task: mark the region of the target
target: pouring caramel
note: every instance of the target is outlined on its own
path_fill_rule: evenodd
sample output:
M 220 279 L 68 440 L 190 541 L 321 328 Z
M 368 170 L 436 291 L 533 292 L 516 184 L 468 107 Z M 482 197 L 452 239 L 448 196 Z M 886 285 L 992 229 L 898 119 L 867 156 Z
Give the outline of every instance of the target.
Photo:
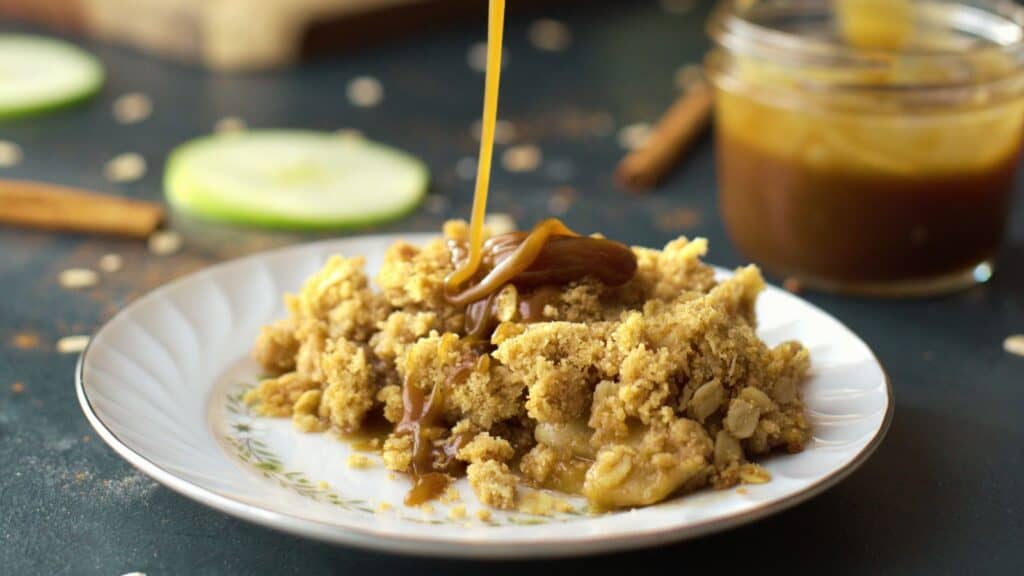
M 462 473 L 463 464 L 456 459 L 459 449 L 471 439 L 471 435 L 453 435 L 442 439 L 446 389 L 462 384 L 474 370 L 486 370 L 486 349 L 491 331 L 495 328 L 497 297 L 502 288 L 511 285 L 522 291 L 517 304 L 517 321 L 534 322 L 544 319 L 544 309 L 559 297 L 561 286 L 586 277 L 592 277 L 607 285 L 618 286 L 632 280 L 637 268 L 637 259 L 629 246 L 602 238 L 581 236 L 556 219 L 547 219 L 537 224 L 529 233 L 515 232 L 499 235 L 484 241 L 484 226 L 496 119 L 501 60 L 505 0 L 490 0 L 488 46 L 484 104 L 477 178 L 468 241 L 450 244 L 455 271 L 445 279 L 445 298 L 451 305 L 465 308 L 467 339 L 484 345 L 483 354 L 475 354 L 452 369 L 445 382 L 434 386 L 429 395 L 408 378 L 403 383 L 403 418 L 394 431 L 410 434 L 413 440 L 411 469 L 415 484 L 404 502 L 415 506 L 444 492 L 452 476 Z

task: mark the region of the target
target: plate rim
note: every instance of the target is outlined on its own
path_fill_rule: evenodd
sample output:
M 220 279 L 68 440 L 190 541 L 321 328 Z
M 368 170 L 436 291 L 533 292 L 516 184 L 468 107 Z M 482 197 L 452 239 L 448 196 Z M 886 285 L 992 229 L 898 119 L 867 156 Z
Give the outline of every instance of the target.
M 488 559 L 569 557 L 650 547 L 716 533 L 784 511 L 817 496 L 845 479 L 866 462 L 886 437 L 894 416 L 895 401 L 890 377 L 870 346 L 840 320 L 812 303 L 795 295 L 789 295 L 836 322 L 862 344 L 880 369 L 885 383 L 887 405 L 881 424 L 871 439 L 842 467 L 798 492 L 747 511 L 733 513 L 695 523 L 650 530 L 581 539 L 547 538 L 543 542 L 517 541 L 505 543 L 441 540 L 428 537 L 405 536 L 351 526 L 341 526 L 277 511 L 258 505 L 245 503 L 180 477 L 160 466 L 122 441 L 103 421 L 90 402 L 84 376 L 85 361 L 97 337 L 124 314 L 142 302 L 178 285 L 239 263 L 294 251 L 308 250 L 348 240 L 380 241 L 402 239 L 413 242 L 435 236 L 429 233 L 390 233 L 347 236 L 300 243 L 255 253 L 213 264 L 171 280 L 127 302 L 96 331 L 78 358 L 75 370 L 75 388 L 79 404 L 87 420 L 103 441 L 132 466 L 164 486 L 189 499 L 236 518 L 268 528 L 324 542 L 411 556 Z

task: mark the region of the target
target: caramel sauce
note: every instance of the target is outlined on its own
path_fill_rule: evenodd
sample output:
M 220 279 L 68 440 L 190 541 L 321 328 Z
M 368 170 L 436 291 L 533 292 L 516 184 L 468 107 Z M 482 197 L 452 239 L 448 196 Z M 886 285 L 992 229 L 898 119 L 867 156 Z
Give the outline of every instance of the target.
M 362 452 L 380 452 L 387 437 L 393 429 L 393 425 L 385 419 L 381 411 L 377 410 L 367 415 L 359 429 L 355 431 L 348 431 L 336 430 L 337 437 L 351 446 L 354 450 Z
M 819 168 L 746 145 L 741 138 L 723 131 L 717 138 L 720 181 L 720 207 L 726 227 L 741 253 L 777 274 L 854 283 L 910 280 L 950 274 L 973 266 L 997 252 L 1006 225 L 1018 155 L 1015 149 L 996 165 L 974 170 L 899 175 L 840 168 Z
M 540 322 L 546 319 L 544 311 L 547 306 L 552 305 L 557 302 L 561 295 L 561 291 L 556 287 L 552 286 L 541 286 L 520 299 L 518 305 L 518 315 L 520 320 L 526 323 Z
M 552 230 L 567 229 L 558 220 L 545 220 L 530 233 L 516 232 L 495 236 L 484 243 L 480 266 L 469 289 L 448 299 L 457 305 L 466 302 L 466 334 L 473 340 L 486 340 L 497 324 L 498 305 L 497 296 L 501 288 L 510 283 L 520 290 L 516 320 L 528 323 L 545 320 L 544 309 L 557 301 L 561 292 L 557 287 L 590 275 L 609 286 L 623 285 L 634 276 L 637 265 L 635 255 L 627 246 L 607 239 L 565 235 L 550 235 Z M 467 249 L 463 243 L 451 243 L 452 257 L 457 266 L 467 257 Z
M 465 466 L 455 458 L 459 450 L 471 439 L 470 435 L 454 435 L 435 443 L 430 440 L 431 430 L 444 431 L 445 390 L 462 384 L 485 357 L 473 355 L 454 367 L 445 382 L 436 385 L 429 395 L 406 379 L 403 385 L 403 419 L 395 428 L 395 432 L 410 434 L 413 439 L 411 470 L 415 485 L 406 496 L 405 505 L 416 505 L 437 497 L 446 489 L 452 476 L 460 475 Z
M 508 283 L 524 291 L 518 305 L 519 321 L 534 322 L 544 320 L 543 309 L 557 300 L 559 292 L 554 288 L 590 275 L 610 287 L 625 284 L 636 274 L 637 259 L 629 247 L 607 239 L 579 236 L 555 218 L 540 222 L 530 233 L 514 232 L 493 237 L 483 244 L 478 266 L 470 280 L 469 287 L 457 294 L 446 293 L 449 302 L 457 306 L 466 306 L 466 330 L 469 337 L 476 339 L 486 339 L 497 323 L 497 293 Z M 457 266 L 465 262 L 471 250 L 460 244 L 452 243 L 452 256 Z
M 543 220 L 528 233 L 517 232 L 495 236 L 484 243 L 483 221 L 485 216 L 497 110 L 498 88 L 500 73 L 505 0 L 490 0 L 487 71 L 478 170 L 468 242 L 450 244 L 455 271 L 445 279 L 445 297 L 453 306 L 465 308 L 468 340 L 485 343 L 484 349 L 476 351 L 452 369 L 445 381 L 435 384 L 429 395 L 407 378 L 403 383 L 403 418 L 393 431 L 397 434 L 410 434 L 413 440 L 411 467 L 414 485 L 404 500 L 407 505 L 416 505 L 438 496 L 445 490 L 453 477 L 463 472 L 464 464 L 456 459 L 459 449 L 473 437 L 469 434 L 451 435 L 442 439 L 446 427 L 444 419 L 446 391 L 463 384 L 475 369 L 486 370 L 486 342 L 497 323 L 497 296 L 504 286 L 511 284 L 521 291 L 516 313 L 522 322 L 542 321 L 545 308 L 558 299 L 560 292 L 557 287 L 589 275 L 612 287 L 624 284 L 634 276 L 637 268 L 636 257 L 628 246 L 606 239 L 581 236 L 556 219 Z

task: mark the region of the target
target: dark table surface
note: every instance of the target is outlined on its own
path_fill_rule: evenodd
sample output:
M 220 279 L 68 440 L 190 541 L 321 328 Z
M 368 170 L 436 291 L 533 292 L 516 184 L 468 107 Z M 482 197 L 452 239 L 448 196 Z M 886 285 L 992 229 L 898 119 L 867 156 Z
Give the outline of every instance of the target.
M 586 559 L 491 564 L 396 557 L 308 541 L 245 523 L 183 498 L 135 471 L 97 438 L 81 413 L 72 388 L 75 357 L 54 350 L 60 336 L 91 333 L 129 300 L 171 278 L 221 260 L 312 237 L 241 231 L 177 220 L 186 240 L 182 253 L 160 258 L 137 242 L 0 229 L 0 549 L 0 574 L 181 574 L 427 572 L 517 574 L 537 570 L 578 571 L 598 568 L 680 571 L 761 566 L 800 573 L 1011 574 L 1024 572 L 1024 431 L 1024 359 L 1002 351 L 1004 337 L 1024 331 L 1024 196 L 1018 188 L 1010 235 L 995 277 L 987 285 L 947 297 L 910 301 L 871 301 L 812 294 L 805 296 L 846 323 L 872 346 L 892 378 L 897 405 L 893 427 L 875 456 L 840 485 L 798 507 L 752 525 L 673 546 Z M 0 124 L 0 139 L 20 143 L 25 160 L 1 176 L 41 179 L 138 197 L 160 199 L 163 160 L 173 145 L 208 132 L 218 118 L 237 114 L 254 127 L 353 128 L 419 155 L 433 168 L 433 193 L 449 199 L 381 231 L 435 231 L 444 218 L 468 214 L 473 183 L 456 175 L 456 162 L 477 150 L 468 128 L 481 110 L 482 76 L 466 67 L 467 47 L 485 36 L 483 21 L 350 56 L 317 61 L 285 72 L 222 76 L 100 44 L 87 44 L 105 63 L 110 77 L 100 97 L 78 108 L 32 120 Z M 512 17 L 506 34 L 509 60 L 503 80 L 501 115 L 518 126 L 518 142 L 537 144 L 544 152 L 544 168 L 524 175 L 495 171 L 492 208 L 528 224 L 545 215 L 551 191 L 569 185 L 579 194 L 564 218 L 572 226 L 638 244 L 659 245 L 680 234 L 708 236 L 712 261 L 728 267 L 742 264 L 717 219 L 711 142 L 706 138 L 659 192 L 642 198 L 623 195 L 611 185 L 610 172 L 622 153 L 614 134 L 599 129 L 610 118 L 616 127 L 654 119 L 674 98 L 673 75 L 678 66 L 698 59 L 706 47 L 701 13 L 669 15 L 652 0 L 548 10 L 571 27 L 574 44 L 564 53 L 543 53 L 526 42 L 527 17 Z M 126 267 L 88 291 L 60 289 L 55 276 L 66 267 L 93 267 L 106 252 L 122 254 Z M 102 164 L 116 153 L 141 152 L 150 164 L 147 176 L 137 184 L 111 185 L 102 176 Z M 142 91 L 154 100 L 153 116 L 139 125 L 116 125 L 110 113 L 112 98 L 129 91 Z M 380 78 L 386 93 L 381 107 L 356 109 L 343 98 L 346 82 L 363 73 Z

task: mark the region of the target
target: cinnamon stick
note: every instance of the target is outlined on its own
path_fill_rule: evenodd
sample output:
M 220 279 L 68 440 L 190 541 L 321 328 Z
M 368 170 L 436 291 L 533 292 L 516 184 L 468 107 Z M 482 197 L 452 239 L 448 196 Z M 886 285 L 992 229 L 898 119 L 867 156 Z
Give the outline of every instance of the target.
M 646 143 L 623 158 L 616 170 L 616 180 L 622 186 L 634 191 L 641 191 L 654 187 L 664 179 L 708 125 L 713 102 L 713 90 L 707 82 L 698 82 L 677 100 L 664 114 L 653 129 Z
M 157 229 L 164 218 L 164 208 L 158 203 L 134 200 L 45 183 L 13 180 L 0 180 L 0 223 L 59 231 L 67 231 L 141 238 L 146 238 Z

